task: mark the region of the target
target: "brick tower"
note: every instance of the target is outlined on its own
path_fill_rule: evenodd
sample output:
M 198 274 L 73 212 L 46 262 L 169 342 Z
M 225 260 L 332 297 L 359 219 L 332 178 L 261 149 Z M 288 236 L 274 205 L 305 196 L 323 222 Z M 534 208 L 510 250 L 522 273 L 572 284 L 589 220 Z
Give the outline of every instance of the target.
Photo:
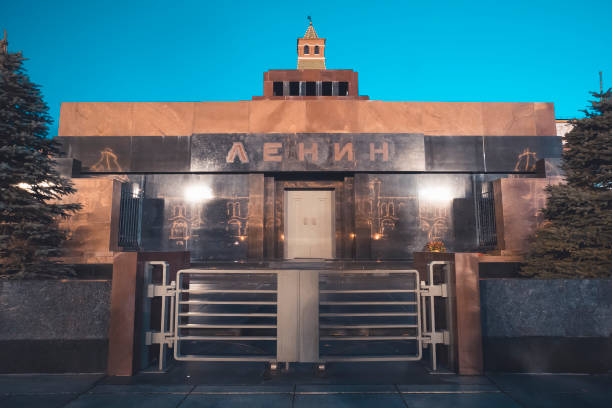
M 325 39 L 318 37 L 311 20 L 303 38 L 298 38 L 297 45 L 298 60 L 297 65 L 297 70 L 308 69 L 315 69 L 322 70 L 326 69 L 325 64 Z

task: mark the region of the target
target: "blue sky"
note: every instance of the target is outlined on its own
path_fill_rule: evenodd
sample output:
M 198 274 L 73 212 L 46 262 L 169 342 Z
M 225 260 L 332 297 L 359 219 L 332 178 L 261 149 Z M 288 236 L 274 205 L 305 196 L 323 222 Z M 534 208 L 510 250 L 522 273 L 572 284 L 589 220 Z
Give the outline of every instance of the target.
M 319 36 L 327 38 L 327 68 L 353 69 L 359 72 L 360 93 L 377 100 L 404 101 L 463 101 L 554 102 L 557 118 L 577 117 L 589 98 L 588 91 L 599 89 L 598 71 L 604 72 L 604 86 L 612 87 L 612 31 L 609 27 L 612 10 L 612 1 L 478 1 L 325 1 L 291 2 L 146 0 L 102 1 L 55 1 L 3 0 L 0 9 L 0 29 L 8 29 L 9 51 L 22 50 L 29 60 L 26 65 L 32 80 L 40 85 L 55 122 L 49 134 L 56 135 L 60 103 L 71 101 L 222 101 L 245 100 L 262 93 L 262 73 L 269 69 L 294 69 L 296 65 L 296 38 L 303 35 L 307 27 L 306 15 L 311 15 Z

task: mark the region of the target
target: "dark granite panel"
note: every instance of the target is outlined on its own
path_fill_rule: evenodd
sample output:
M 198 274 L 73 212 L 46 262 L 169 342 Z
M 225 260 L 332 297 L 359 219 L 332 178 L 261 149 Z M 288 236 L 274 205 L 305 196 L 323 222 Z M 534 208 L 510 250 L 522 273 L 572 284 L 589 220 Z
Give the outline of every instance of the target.
M 139 136 L 131 138 L 132 161 L 130 170 L 133 172 L 187 172 L 190 168 L 190 136 Z
M 108 339 L 65 340 L 51 339 L 39 340 L 23 339 L 21 340 L 0 340 L 0 373 L 98 373 L 106 371 L 108 350 Z
M 55 158 L 54 161 L 55 163 L 53 167 L 62 177 L 70 178 L 78 176 L 81 170 L 81 162 L 73 158 Z
M 535 136 L 487 136 L 485 139 L 485 159 L 487 172 L 536 172 L 536 163 L 539 159 L 546 158 L 556 158 L 561 157 L 562 147 L 560 137 L 552 136 L 543 136 L 539 137 Z
M 452 214 L 454 237 L 454 250 L 460 252 L 468 252 L 477 248 L 478 244 L 477 239 L 476 222 L 474 200 L 472 196 L 467 198 L 455 198 L 452 202 Z
M 455 246 L 455 235 L 453 229 L 452 201 L 457 198 L 464 198 L 471 194 L 472 183 L 469 175 L 451 174 L 371 174 L 355 176 L 357 258 L 392 259 L 400 259 L 411 258 L 413 252 L 422 250 L 428 241 L 443 241 L 450 252 Z
M 612 368 L 612 337 L 586 337 L 531 336 L 527 337 L 483 337 L 483 349 L 484 369 L 488 372 L 495 372 L 566 373 L 608 373 Z
M 73 158 L 81 161 L 83 172 L 103 172 L 118 173 L 131 171 L 131 165 L 132 161 L 131 152 L 131 137 L 127 136 L 108 137 L 110 136 L 88 137 L 72 136 L 56 138 L 63 144 L 63 150 L 69 158 Z
M 571 337 L 609 337 L 612 333 L 612 280 L 606 279 L 574 280 L 556 279 L 552 280 L 520 279 L 492 279 L 480 281 L 483 336 L 490 337 L 564 336 Z
M 562 159 L 560 158 L 547 158 L 541 159 L 536 162 L 536 172 L 539 177 L 564 177 L 564 172 L 561 167 L 562 163 Z
M 160 229 L 158 223 L 146 229 L 148 235 L 143 237 L 144 251 L 174 251 L 179 250 L 190 251 L 192 261 L 221 260 L 246 260 L 248 243 L 249 175 L 215 175 L 171 174 L 169 175 L 146 175 L 145 198 L 163 201 L 163 222 Z M 143 219 L 153 220 L 160 215 L 156 213 L 162 205 L 158 203 L 153 207 L 148 207 L 152 214 L 143 214 Z M 155 246 L 155 234 L 161 235 L 158 246 Z
M 6 280 L 0 282 L 0 340 L 62 340 L 105 339 L 108 333 L 110 310 L 111 281 L 57 280 L 34 280 L 28 281 Z
M 191 171 L 219 171 L 234 172 L 257 171 L 424 171 L 425 167 L 423 134 L 317 134 L 303 133 L 301 134 L 193 134 L 191 140 Z
M 160 198 L 145 198 L 143 201 L 141 231 L 141 244 L 142 248 L 157 249 L 161 248 L 164 223 L 164 199 Z
M 461 171 L 480 172 L 484 171 L 483 140 L 483 136 L 425 136 L 424 140 L 426 164 L 426 170 L 431 171 Z

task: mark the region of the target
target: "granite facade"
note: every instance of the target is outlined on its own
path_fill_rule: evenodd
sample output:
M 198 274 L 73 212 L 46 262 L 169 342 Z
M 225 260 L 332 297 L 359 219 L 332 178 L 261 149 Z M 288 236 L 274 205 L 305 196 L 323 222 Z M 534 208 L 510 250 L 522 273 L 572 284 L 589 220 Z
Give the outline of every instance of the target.
M 66 281 L 42 280 L 40 281 L 0 281 L 0 342 L 15 340 L 103 340 L 108 338 L 108 332 L 110 312 L 110 303 L 111 281 L 88 281 L 72 280 Z
M 498 279 L 480 281 L 483 335 L 487 337 L 529 337 L 533 336 L 548 337 L 612 337 L 612 280 L 606 279 L 576 280 Z
M 472 172 L 535 174 L 537 161 L 544 158 L 557 159 L 561 157 L 561 139 L 555 136 L 430 136 L 420 133 L 330 133 L 211 133 L 182 136 L 103 136 L 94 138 L 86 136 L 72 136 L 58 137 L 67 156 L 81 161 L 83 173 L 204 172 L 302 172 L 306 171 L 365 172 Z

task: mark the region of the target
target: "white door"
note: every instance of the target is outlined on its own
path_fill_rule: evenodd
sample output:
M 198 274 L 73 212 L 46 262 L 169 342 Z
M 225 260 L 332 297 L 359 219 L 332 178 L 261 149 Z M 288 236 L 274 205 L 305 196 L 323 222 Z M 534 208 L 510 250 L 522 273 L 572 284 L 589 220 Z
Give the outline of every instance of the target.
M 322 190 L 295 190 L 297 191 L 285 191 L 285 258 L 289 259 L 298 258 L 333 258 L 334 250 L 334 192 Z

